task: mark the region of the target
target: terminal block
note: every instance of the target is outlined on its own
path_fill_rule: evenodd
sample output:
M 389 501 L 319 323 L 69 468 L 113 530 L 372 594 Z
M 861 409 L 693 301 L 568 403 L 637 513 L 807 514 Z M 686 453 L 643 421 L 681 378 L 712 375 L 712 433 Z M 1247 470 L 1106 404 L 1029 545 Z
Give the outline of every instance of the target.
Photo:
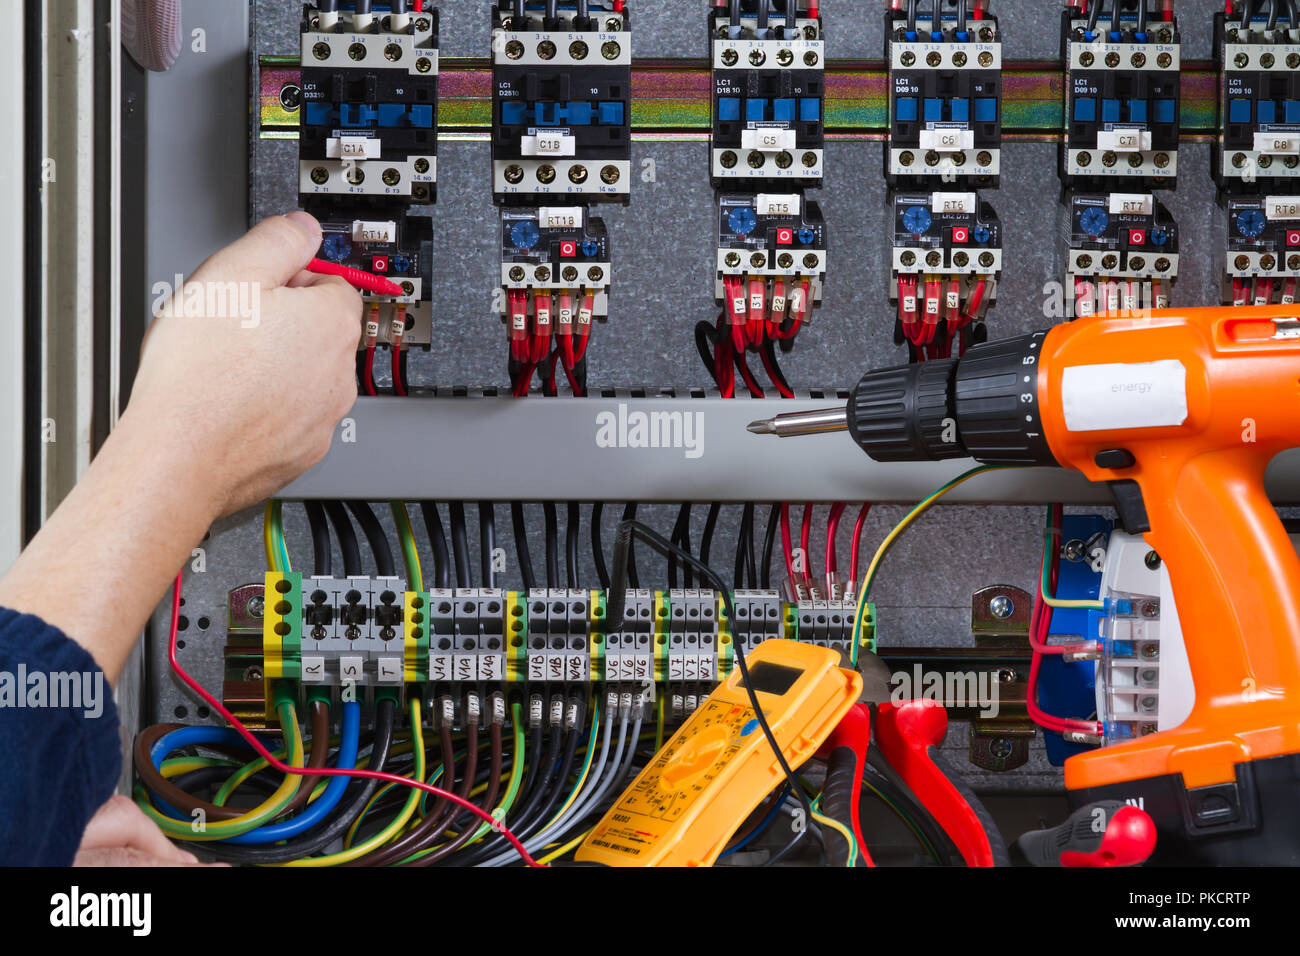
M 799 193 L 722 194 L 717 198 L 718 246 L 716 265 L 715 294 L 732 329 L 752 330 L 751 341 L 764 337 L 787 341 L 794 337 L 821 300 L 828 261 L 826 227 L 818 204 Z
M 984 319 L 995 297 L 1003 263 L 1001 225 L 992 207 L 972 192 L 892 193 L 893 239 L 890 292 L 897 305 L 896 342 L 909 344 L 914 361 L 950 356 L 955 346 L 959 353 L 984 338 Z
M 913 18 L 915 7 L 906 12 L 901 0 L 885 14 L 885 59 L 889 69 L 889 140 L 884 156 L 886 181 L 894 188 L 922 189 L 944 183 L 971 188 L 996 187 L 1001 169 L 1001 96 L 1002 40 L 997 20 L 987 14 L 982 3 L 945 13 L 940 0 L 933 0 L 933 14 Z
M 825 49 L 821 21 L 809 0 L 789 0 L 786 15 L 769 15 L 767 0 L 746 11 L 743 5 L 711 11 L 709 22 L 713 87 L 713 121 L 711 151 L 711 180 L 717 189 L 765 188 L 820 187 L 824 176 L 824 83 Z
M 1239 305 L 1295 304 L 1300 272 L 1300 196 L 1229 198 L 1226 203 L 1227 250 L 1224 279 L 1224 304 Z
M 1259 5 L 1237 0 L 1232 18 L 1220 13 L 1215 18 L 1215 57 L 1220 74 L 1219 137 L 1213 148 L 1212 169 L 1221 191 L 1229 195 L 1262 195 L 1271 191 L 1295 192 L 1300 189 L 1300 25 L 1292 21 L 1298 15 L 1294 4 L 1285 5 L 1290 17 L 1270 22 L 1269 16 L 1251 16 L 1244 8 Z
M 1066 70 L 1066 135 L 1060 151 L 1061 174 L 1067 189 L 1082 190 L 1174 188 L 1177 173 L 1180 126 L 1180 35 L 1169 5 L 1162 5 L 1156 15 L 1147 12 L 1154 0 L 1139 0 L 1137 12 L 1129 12 L 1116 0 L 1113 15 L 1100 16 L 1101 2 L 1090 6 L 1090 16 L 1082 16 L 1076 7 L 1067 9 L 1063 17 L 1062 48 Z
M 1070 194 L 1067 199 L 1065 224 L 1067 256 L 1066 267 L 1068 298 L 1074 318 L 1100 313 L 1128 313 L 1147 308 L 1167 308 L 1179 266 L 1179 231 L 1171 215 L 1153 194 L 1111 194 L 1095 195 Z
M 305 9 L 301 32 L 301 101 L 299 137 L 299 191 L 308 210 L 354 208 L 363 197 L 396 207 L 433 202 L 437 195 L 438 13 L 434 10 L 413 14 L 372 14 L 343 10 L 323 11 L 309 5 Z
M 534 354 L 543 359 L 553 337 L 559 340 L 569 366 L 577 363 L 585 353 L 593 321 L 603 321 L 608 317 L 612 257 L 605 223 L 583 206 L 502 209 L 501 218 L 501 284 L 505 294 L 501 301 L 502 315 L 508 323 L 512 346 L 530 349 L 526 361 Z M 575 361 L 568 361 L 570 348 Z
M 628 202 L 631 183 L 630 123 L 632 46 L 629 15 L 622 3 L 580 3 L 575 7 L 542 6 L 503 0 L 494 5 L 492 27 L 493 73 L 493 197 L 498 204 L 527 205 L 549 198 L 574 200 Z

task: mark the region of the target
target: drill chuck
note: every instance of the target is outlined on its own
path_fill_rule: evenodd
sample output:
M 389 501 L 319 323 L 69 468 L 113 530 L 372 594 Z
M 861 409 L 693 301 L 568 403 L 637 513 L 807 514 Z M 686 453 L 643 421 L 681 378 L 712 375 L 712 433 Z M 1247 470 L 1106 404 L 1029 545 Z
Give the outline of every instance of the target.
M 959 359 L 935 361 L 868 372 L 859 383 L 847 405 L 847 428 L 868 456 L 880 462 L 942 460 L 969 456 L 986 463 L 1038 465 L 1057 465 L 1047 443 L 1039 413 L 1038 368 L 1045 332 L 977 345 Z

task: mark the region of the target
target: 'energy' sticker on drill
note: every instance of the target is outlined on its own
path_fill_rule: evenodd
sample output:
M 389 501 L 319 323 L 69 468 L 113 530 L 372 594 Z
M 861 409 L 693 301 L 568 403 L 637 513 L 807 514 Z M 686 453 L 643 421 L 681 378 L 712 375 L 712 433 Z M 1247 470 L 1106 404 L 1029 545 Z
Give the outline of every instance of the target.
M 1064 369 L 1062 384 L 1062 406 L 1067 429 L 1074 432 L 1177 426 L 1183 425 L 1188 417 L 1188 408 L 1185 365 L 1179 360 L 1161 360 L 1156 362 L 1075 366 Z

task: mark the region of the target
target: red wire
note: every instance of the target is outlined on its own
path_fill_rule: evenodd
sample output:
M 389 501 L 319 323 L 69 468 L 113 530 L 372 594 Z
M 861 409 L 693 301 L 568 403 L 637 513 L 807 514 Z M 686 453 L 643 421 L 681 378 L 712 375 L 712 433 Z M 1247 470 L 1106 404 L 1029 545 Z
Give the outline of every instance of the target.
M 364 364 L 364 389 L 367 396 L 374 396 L 378 394 L 374 383 L 374 371 L 375 349 L 372 345 L 366 348 Z
M 807 580 L 812 580 L 812 569 L 810 553 L 810 541 L 813 513 L 813 503 L 806 503 L 803 512 L 800 533 L 800 547 L 805 564 L 804 575 Z
M 733 354 L 735 365 L 739 370 L 743 381 L 750 394 L 757 398 L 765 398 L 764 392 L 749 369 L 744 352 L 738 352 Z
M 470 801 L 439 787 L 392 773 L 363 769 L 292 767 L 277 759 L 240 721 L 183 669 L 177 658 L 178 621 L 182 589 L 182 574 L 177 573 L 172 592 L 168 652 L 168 659 L 173 672 L 213 710 L 221 715 L 274 770 L 292 776 L 339 776 L 372 779 L 418 789 L 445 800 L 449 800 L 483 820 L 509 841 L 524 862 L 530 866 L 540 866 L 530 855 L 515 834 L 489 813 Z
M 795 397 L 791 389 L 782 383 L 775 369 L 770 356 L 766 348 L 760 349 L 761 359 L 765 370 L 772 383 L 782 398 L 791 399 Z
M 307 265 L 306 270 L 315 274 L 330 275 L 341 277 L 356 288 L 384 296 L 401 297 L 404 293 L 402 287 L 388 279 L 357 269 L 314 257 Z
M 835 540 L 839 522 L 847 504 L 840 501 L 832 506 L 827 522 L 826 543 L 826 563 L 825 572 L 828 577 L 838 571 L 838 559 Z
M 782 543 L 783 547 L 788 579 L 793 581 L 795 577 L 789 503 L 782 501 L 780 513 Z
M 858 583 L 858 575 L 861 543 L 861 539 L 866 520 L 871 510 L 871 503 L 864 503 L 856 520 L 853 531 L 853 539 L 851 563 L 849 576 L 851 581 Z

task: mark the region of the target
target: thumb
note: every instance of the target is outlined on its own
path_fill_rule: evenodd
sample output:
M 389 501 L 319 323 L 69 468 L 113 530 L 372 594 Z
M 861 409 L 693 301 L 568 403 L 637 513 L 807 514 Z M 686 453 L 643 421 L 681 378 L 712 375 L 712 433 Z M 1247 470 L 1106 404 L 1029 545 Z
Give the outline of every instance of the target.
M 261 283 L 267 290 L 283 286 L 302 271 L 318 250 L 322 237 L 320 225 L 315 218 L 305 212 L 295 211 L 286 215 L 267 218 L 256 225 L 242 238 L 214 254 L 199 267 L 192 279 L 216 278 Z

